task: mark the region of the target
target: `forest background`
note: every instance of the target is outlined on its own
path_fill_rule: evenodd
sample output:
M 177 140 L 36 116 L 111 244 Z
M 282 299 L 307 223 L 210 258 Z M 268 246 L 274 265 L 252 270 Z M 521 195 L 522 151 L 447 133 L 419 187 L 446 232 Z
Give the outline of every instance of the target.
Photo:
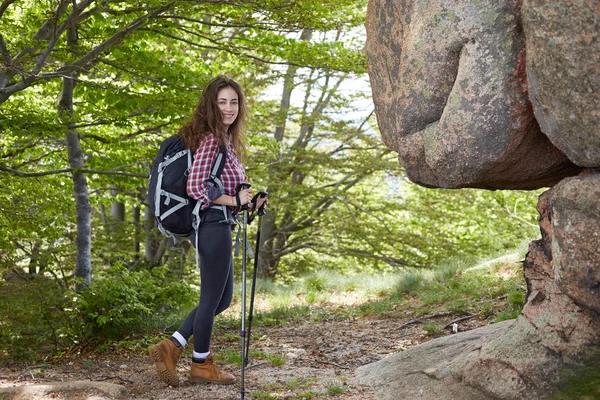
M 95 343 L 157 328 L 152 322 L 176 319 L 197 300 L 198 277 L 189 243 L 175 245 L 159 234 L 146 198 L 149 170 L 160 143 L 189 119 L 202 88 L 213 76 L 225 74 L 241 82 L 249 102 L 247 171 L 254 189 L 269 191 L 270 208 L 263 221 L 259 277 L 280 286 L 290 285 L 320 271 L 381 275 L 395 270 L 433 270 L 450 260 L 490 258 L 508 253 L 539 234 L 535 204 L 540 192 L 426 189 L 409 182 L 395 155 L 382 145 L 372 107 L 363 48 L 366 1 L 337 0 L 139 1 L 3 0 L 0 6 L 0 262 L 0 354 L 18 359 L 60 354 L 90 340 Z M 238 278 L 241 262 L 235 259 Z

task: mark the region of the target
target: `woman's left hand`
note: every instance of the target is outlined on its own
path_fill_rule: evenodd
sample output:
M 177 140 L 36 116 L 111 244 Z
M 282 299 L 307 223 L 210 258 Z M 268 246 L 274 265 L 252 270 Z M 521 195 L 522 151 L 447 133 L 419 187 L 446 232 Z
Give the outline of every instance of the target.
M 264 206 L 265 209 L 268 204 L 268 196 L 264 196 L 266 197 L 258 197 L 256 201 L 256 204 L 253 203 L 250 208 L 252 210 L 260 209 L 260 208 Z

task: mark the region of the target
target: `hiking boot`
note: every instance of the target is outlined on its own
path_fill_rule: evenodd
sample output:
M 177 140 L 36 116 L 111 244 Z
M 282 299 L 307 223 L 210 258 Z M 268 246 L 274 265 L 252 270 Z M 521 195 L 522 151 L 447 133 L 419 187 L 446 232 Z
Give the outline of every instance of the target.
M 158 376 L 164 382 L 173 387 L 179 387 L 179 378 L 176 371 L 177 363 L 183 350 L 183 346 L 177 347 L 170 339 L 166 339 L 148 349 L 150 357 L 155 363 Z
M 204 363 L 198 363 L 192 362 L 190 378 L 188 379 L 193 383 L 206 383 L 229 384 L 235 383 L 236 379 L 232 374 L 219 370 L 214 363 L 212 353 L 205 359 Z

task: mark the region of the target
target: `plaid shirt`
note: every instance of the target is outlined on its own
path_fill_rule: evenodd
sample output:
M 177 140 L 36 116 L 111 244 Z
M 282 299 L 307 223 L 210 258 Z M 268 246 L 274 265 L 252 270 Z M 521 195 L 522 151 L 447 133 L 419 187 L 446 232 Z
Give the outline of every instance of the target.
M 247 178 L 244 167 L 238 157 L 230 140 L 229 134 L 226 134 L 227 152 L 226 162 L 220 177 L 224 190 L 222 194 L 217 186 L 211 187 L 209 184 L 210 172 L 219 152 L 219 146 L 218 141 L 213 134 L 208 134 L 203 140 L 194 155 L 193 165 L 188 178 L 187 189 L 188 195 L 201 203 L 200 209 L 205 209 L 210 205 L 211 201 L 215 200 L 223 194 L 234 196 L 236 187 L 241 183 L 247 182 Z

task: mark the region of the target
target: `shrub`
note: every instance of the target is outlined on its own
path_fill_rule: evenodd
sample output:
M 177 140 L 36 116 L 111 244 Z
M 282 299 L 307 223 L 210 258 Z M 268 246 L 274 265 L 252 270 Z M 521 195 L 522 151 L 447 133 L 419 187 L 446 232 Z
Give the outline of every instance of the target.
M 165 329 L 181 320 L 182 316 L 179 310 L 188 309 L 197 302 L 197 293 L 184 282 L 170 282 L 168 270 L 164 268 L 156 268 L 151 271 L 129 271 L 119 265 L 94 278 L 91 286 L 79 293 L 66 288 L 62 281 L 36 275 L 14 282 L 0 281 L 0 354 L 4 359 L 23 360 L 33 360 L 60 354 L 91 339 L 97 342 L 102 342 L 108 339 L 123 339 L 128 335 L 135 333 L 154 332 L 159 329 Z
M 25 280 L 21 280 L 8 283 L 0 280 L 0 316 L 0 353 L 4 359 L 25 360 L 30 360 L 53 354 L 75 345 L 79 330 L 79 325 L 73 315 L 72 291 L 62 288 L 58 281 L 41 277 L 33 274 Z
M 164 268 L 156 268 L 151 271 L 130 271 L 125 268 L 118 266 L 113 267 L 106 278 L 95 280 L 89 288 L 83 292 L 77 300 L 77 305 L 80 313 L 84 320 L 90 335 L 115 339 L 134 332 L 142 332 L 160 329 L 165 329 L 178 322 L 181 317 L 179 310 L 193 306 L 197 300 L 197 295 L 185 282 L 167 282 L 168 270 Z

